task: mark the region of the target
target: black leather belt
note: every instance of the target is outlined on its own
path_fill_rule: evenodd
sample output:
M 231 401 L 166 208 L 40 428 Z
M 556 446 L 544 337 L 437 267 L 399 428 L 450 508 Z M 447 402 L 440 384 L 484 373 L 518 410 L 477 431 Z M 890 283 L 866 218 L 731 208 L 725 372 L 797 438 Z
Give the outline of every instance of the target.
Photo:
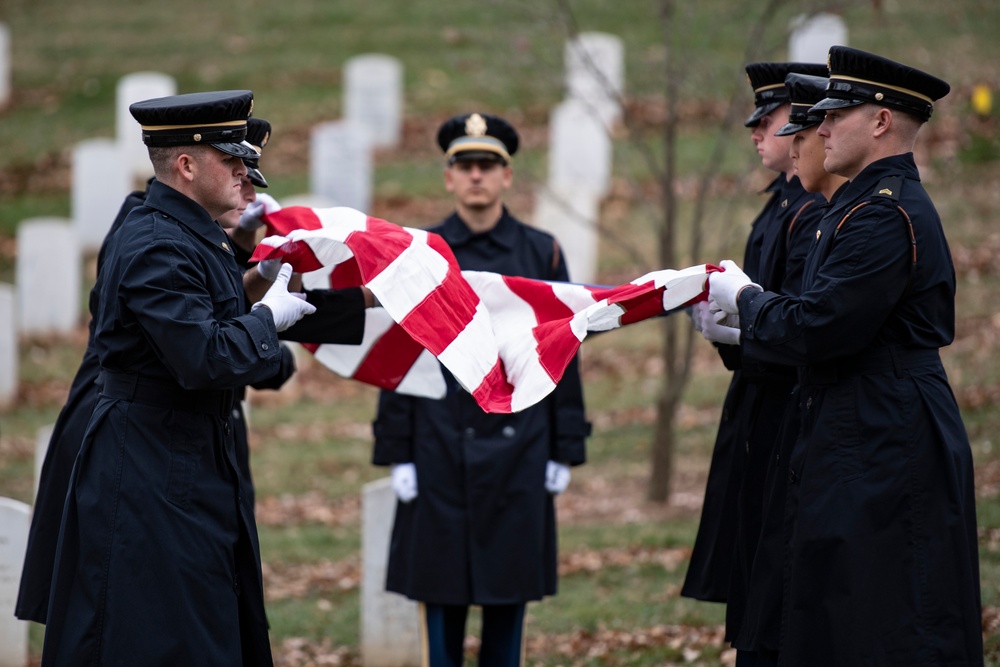
M 108 397 L 136 402 L 166 409 L 228 416 L 234 406 L 235 394 L 234 390 L 185 390 L 177 385 L 135 375 L 102 371 L 99 383 L 103 382 L 101 393 Z
M 941 365 L 939 349 L 906 349 L 895 346 L 886 346 L 865 351 L 853 357 L 843 358 L 824 363 L 800 367 L 799 374 L 800 385 L 832 384 L 839 379 L 892 372 L 899 377 L 904 377 L 908 371 L 918 368 L 933 368 Z

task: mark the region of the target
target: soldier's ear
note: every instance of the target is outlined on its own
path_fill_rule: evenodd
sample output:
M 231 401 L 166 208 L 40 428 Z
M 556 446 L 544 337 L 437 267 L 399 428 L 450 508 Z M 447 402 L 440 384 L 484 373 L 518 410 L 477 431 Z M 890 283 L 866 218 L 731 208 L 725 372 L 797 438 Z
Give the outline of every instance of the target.
M 176 171 L 181 178 L 187 181 L 193 181 L 198 169 L 198 163 L 194 156 L 190 153 L 182 152 L 175 157 L 174 164 Z
M 893 112 L 891 109 L 884 107 L 878 107 L 875 113 L 874 118 L 875 122 L 874 135 L 876 137 L 883 135 L 891 126 L 894 118 Z

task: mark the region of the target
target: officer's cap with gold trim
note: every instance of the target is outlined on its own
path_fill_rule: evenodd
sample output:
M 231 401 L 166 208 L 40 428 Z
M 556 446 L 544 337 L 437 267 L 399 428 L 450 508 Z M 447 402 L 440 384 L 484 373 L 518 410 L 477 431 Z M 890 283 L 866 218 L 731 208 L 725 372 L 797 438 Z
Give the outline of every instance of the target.
M 827 76 L 827 67 L 822 64 L 790 62 L 758 62 L 749 64 L 745 67 L 748 81 L 754 91 L 755 103 L 755 109 L 743 124 L 747 127 L 754 127 L 758 125 L 762 118 L 784 104 L 789 102 L 789 96 L 784 84 L 785 77 L 791 72 L 816 76 Z
M 950 86 L 947 82 L 919 70 L 874 54 L 843 46 L 832 46 L 829 52 L 830 78 L 824 99 L 814 106 L 814 110 L 826 110 L 856 106 L 867 102 L 909 113 L 922 121 L 928 121 L 933 111 L 933 102 L 948 94 Z
M 438 130 L 437 141 L 443 151 L 449 164 L 459 161 L 476 160 L 492 160 L 507 164 L 519 148 L 519 137 L 515 129 L 505 120 L 493 115 L 482 113 L 471 113 L 453 117 L 444 122 Z
M 141 126 L 143 142 L 149 147 L 163 147 L 197 145 L 210 145 L 227 154 L 242 158 L 260 157 L 258 153 L 244 141 L 247 130 L 247 119 L 252 111 L 253 95 L 250 90 L 230 90 L 186 94 L 145 100 L 130 105 L 129 111 Z
M 789 73 L 785 79 L 785 86 L 788 91 L 791 104 L 788 123 L 775 132 L 775 136 L 786 136 L 795 134 L 803 130 L 815 127 L 822 123 L 825 117 L 825 112 L 812 110 L 813 106 L 825 97 L 828 78 L 795 73 Z
M 247 132 L 245 141 L 259 154 L 257 158 L 244 158 L 244 162 L 247 167 L 249 181 L 258 187 L 267 188 L 268 184 L 259 168 L 259 157 L 270 139 L 271 129 L 271 124 L 266 120 L 254 117 L 250 117 L 247 122 Z

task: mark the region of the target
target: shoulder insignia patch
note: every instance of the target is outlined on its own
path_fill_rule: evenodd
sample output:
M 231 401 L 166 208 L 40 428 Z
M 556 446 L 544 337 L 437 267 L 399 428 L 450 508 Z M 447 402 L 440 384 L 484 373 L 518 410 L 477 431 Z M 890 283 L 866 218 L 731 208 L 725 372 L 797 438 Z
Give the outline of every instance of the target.
M 879 181 L 876 187 L 873 196 L 883 197 L 898 201 L 900 197 L 903 181 L 903 177 L 899 176 L 887 176 Z

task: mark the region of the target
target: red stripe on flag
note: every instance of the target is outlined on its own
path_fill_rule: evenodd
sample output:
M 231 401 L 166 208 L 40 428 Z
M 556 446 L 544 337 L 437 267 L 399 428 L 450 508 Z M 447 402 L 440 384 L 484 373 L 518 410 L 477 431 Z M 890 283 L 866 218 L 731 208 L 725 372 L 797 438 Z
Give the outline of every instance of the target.
M 424 348 L 417 342 L 398 324 L 393 324 L 369 349 L 364 359 L 352 376 L 353 379 L 391 390 L 395 389 L 404 378 Z
M 568 319 L 553 321 L 540 324 L 533 329 L 533 334 L 538 342 L 537 349 L 539 362 L 554 383 L 559 383 L 569 363 L 580 347 L 581 342 L 571 330 Z
M 479 302 L 479 297 L 462 276 L 456 266 L 452 266 L 439 286 L 433 290 L 400 321 L 413 337 L 436 356 L 440 355 L 458 336 L 472 320 Z
M 360 274 L 367 283 L 377 276 L 414 242 L 414 237 L 398 225 L 374 218 L 368 217 L 367 222 L 367 230 L 363 232 L 352 232 L 345 241 L 352 251 L 359 266 Z
M 275 235 L 287 236 L 292 230 L 299 229 L 314 230 L 322 227 L 322 223 L 312 208 L 301 206 L 293 206 L 283 208 L 263 216 L 264 221 L 268 228 L 268 235 Z
M 540 323 L 573 317 L 573 310 L 557 297 L 550 284 L 541 281 L 521 277 L 503 276 L 502 278 L 507 287 L 533 309 L 536 321 Z
M 355 257 L 337 265 L 331 273 L 329 279 L 330 288 L 339 289 L 351 287 L 356 287 L 362 284 L 360 268 Z
M 308 243 L 301 241 L 290 241 L 276 247 L 269 246 L 262 243 L 257 245 L 249 261 L 256 262 L 270 258 L 279 259 L 283 262 L 291 264 L 296 273 L 305 273 L 323 268 L 322 264 L 316 257 Z
M 507 380 L 505 370 L 501 360 L 497 359 L 496 363 L 476 389 L 471 392 L 478 404 L 484 411 L 492 413 L 511 413 L 512 397 L 514 387 Z

